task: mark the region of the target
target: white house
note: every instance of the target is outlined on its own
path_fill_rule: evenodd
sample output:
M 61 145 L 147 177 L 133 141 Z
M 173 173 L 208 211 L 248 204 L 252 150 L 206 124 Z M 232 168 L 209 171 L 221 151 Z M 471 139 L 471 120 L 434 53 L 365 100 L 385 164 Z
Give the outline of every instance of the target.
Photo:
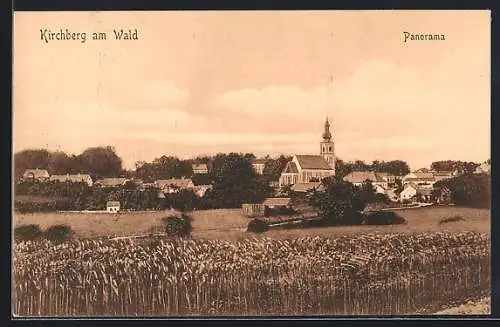
M 115 213 L 120 211 L 120 202 L 118 201 L 108 201 L 106 205 L 106 211 L 111 213 Z
M 208 168 L 207 164 L 193 164 L 192 167 L 193 173 L 196 174 L 208 174 Z
M 477 167 L 474 173 L 478 174 L 483 173 L 490 173 L 491 171 L 491 165 L 487 163 L 483 163 Z
M 388 178 L 384 174 L 367 171 L 355 171 L 350 173 L 344 177 L 344 181 L 350 182 L 356 186 L 361 186 L 363 182 L 367 181 L 371 181 L 373 186 L 379 186 L 385 189 L 388 189 L 390 183 Z
M 335 167 L 334 144 L 329 128 L 331 127 L 327 118 L 324 127 L 324 131 L 320 145 L 320 155 L 294 155 L 291 161 L 288 162 L 281 175 L 279 181 L 279 187 L 286 185 L 293 185 L 299 183 L 319 182 L 321 179 L 335 175 Z
M 104 178 L 96 181 L 94 184 L 103 187 L 117 187 L 125 185 L 125 184 L 131 179 L 119 177 L 121 178 Z
M 154 182 L 155 186 L 161 190 L 165 193 L 175 193 L 183 189 L 194 189 L 195 186 L 192 180 L 187 178 L 181 178 L 179 179 L 174 179 L 158 180 Z
M 387 189 L 384 187 L 378 184 L 372 186 L 374 186 L 374 189 L 375 193 L 383 194 L 387 194 Z
M 83 182 L 87 184 L 87 185 L 91 187 L 93 185 L 93 181 L 89 174 L 82 174 L 78 173 L 80 174 L 75 174 L 57 175 L 53 175 L 50 177 L 50 181 L 69 182 Z
M 37 168 L 35 169 L 27 169 L 23 174 L 23 180 L 32 180 L 45 181 L 49 179 L 50 175 L 47 170 L 43 169 L 39 169 Z
M 207 191 L 211 190 L 212 189 L 212 185 L 197 185 L 193 187 L 193 189 L 195 193 L 198 197 L 204 197 Z
M 262 175 L 264 171 L 266 163 L 266 160 L 264 159 L 254 159 L 252 162 L 252 166 L 256 173 Z
M 417 186 L 413 184 L 407 184 L 401 192 L 399 198 L 400 196 L 400 200 L 408 200 L 412 198 L 417 195 Z
M 405 185 L 409 183 L 412 183 L 418 185 L 426 185 L 433 186 L 436 181 L 436 180 L 433 173 L 431 172 L 420 172 L 416 171 L 418 172 L 413 172 L 408 174 L 403 177 L 402 181 L 403 185 Z

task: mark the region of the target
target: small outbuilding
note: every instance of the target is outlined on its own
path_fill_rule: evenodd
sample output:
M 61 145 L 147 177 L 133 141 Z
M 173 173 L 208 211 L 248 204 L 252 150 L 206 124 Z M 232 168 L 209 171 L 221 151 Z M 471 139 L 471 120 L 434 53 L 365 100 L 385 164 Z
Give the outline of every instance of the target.
M 120 202 L 118 201 L 108 201 L 106 205 L 106 211 L 111 213 L 115 213 L 120 211 Z

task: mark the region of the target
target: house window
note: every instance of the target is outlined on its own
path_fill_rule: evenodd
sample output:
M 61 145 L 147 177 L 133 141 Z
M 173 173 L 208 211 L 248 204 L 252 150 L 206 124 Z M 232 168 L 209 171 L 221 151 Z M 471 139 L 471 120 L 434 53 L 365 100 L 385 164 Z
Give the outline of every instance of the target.
M 329 149 L 330 153 L 332 151 L 332 147 L 330 145 Z

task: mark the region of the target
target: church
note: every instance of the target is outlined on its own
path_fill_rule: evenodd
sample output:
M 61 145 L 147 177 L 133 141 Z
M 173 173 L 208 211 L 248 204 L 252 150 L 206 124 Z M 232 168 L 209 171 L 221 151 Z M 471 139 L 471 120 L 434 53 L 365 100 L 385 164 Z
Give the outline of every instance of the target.
M 285 185 L 293 185 L 303 183 L 317 182 L 324 178 L 335 175 L 335 165 L 334 144 L 330 130 L 330 124 L 327 117 L 324 127 L 324 131 L 320 145 L 320 155 L 294 155 L 291 161 L 288 162 L 280 176 L 279 185 L 281 187 Z

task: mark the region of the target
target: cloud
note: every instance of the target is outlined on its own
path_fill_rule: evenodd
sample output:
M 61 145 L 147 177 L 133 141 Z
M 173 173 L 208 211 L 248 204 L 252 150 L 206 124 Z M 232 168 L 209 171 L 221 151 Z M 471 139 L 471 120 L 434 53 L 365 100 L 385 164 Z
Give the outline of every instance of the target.
M 434 79 L 415 71 L 380 60 L 372 60 L 361 65 L 346 79 L 334 81 L 330 86 L 321 86 L 305 89 L 290 85 L 272 85 L 257 89 L 248 88 L 228 91 L 214 99 L 212 106 L 218 114 L 246 118 L 237 123 L 246 124 L 251 120 L 266 121 L 256 126 L 256 130 L 270 130 L 274 127 L 283 132 L 318 130 L 318 122 L 323 121 L 326 114 L 331 117 L 334 130 L 345 132 L 361 132 L 367 137 L 400 137 L 437 136 L 447 132 L 454 133 L 468 126 L 482 126 L 487 128 L 488 122 L 489 107 L 473 108 L 474 103 L 488 104 L 483 100 L 488 99 L 487 92 L 475 92 L 477 79 L 470 76 L 463 76 L 461 84 L 451 84 L 439 78 Z M 455 124 L 443 124 L 452 118 Z M 435 76 L 443 75 L 436 72 Z M 474 115 L 471 110 L 476 110 Z

